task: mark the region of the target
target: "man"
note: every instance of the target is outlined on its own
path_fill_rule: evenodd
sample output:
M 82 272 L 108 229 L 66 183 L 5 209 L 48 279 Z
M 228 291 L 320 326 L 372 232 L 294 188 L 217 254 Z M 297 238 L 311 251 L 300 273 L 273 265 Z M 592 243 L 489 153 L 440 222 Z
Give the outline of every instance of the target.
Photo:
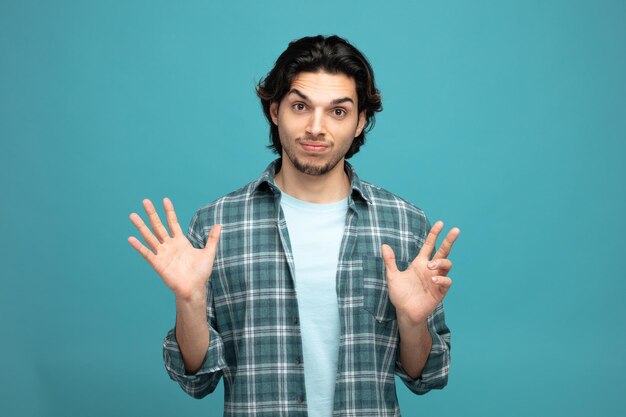
M 188 394 L 199 399 L 212 392 L 223 375 L 226 416 L 328 416 L 332 415 L 399 416 L 394 377 L 398 375 L 413 392 L 420 394 L 447 385 L 450 333 L 444 321 L 442 301 L 451 284 L 449 252 L 460 230 L 452 228 L 435 254 L 435 242 L 444 225 L 438 221 L 431 229 L 423 211 L 386 191 L 360 180 L 345 159 L 354 155 L 365 141 L 365 132 L 382 106 L 370 64 L 358 50 L 341 38 L 317 36 L 293 41 L 278 59 L 273 69 L 256 89 L 270 126 L 271 147 L 280 155 L 258 179 L 200 209 L 192 219 L 187 238 L 182 232 L 170 199 L 163 199 L 169 234 L 149 200 L 143 202 L 154 234 L 135 212 L 130 217 L 149 247 L 130 236 L 129 243 L 144 256 L 176 296 L 176 324 L 163 341 L 166 371 Z

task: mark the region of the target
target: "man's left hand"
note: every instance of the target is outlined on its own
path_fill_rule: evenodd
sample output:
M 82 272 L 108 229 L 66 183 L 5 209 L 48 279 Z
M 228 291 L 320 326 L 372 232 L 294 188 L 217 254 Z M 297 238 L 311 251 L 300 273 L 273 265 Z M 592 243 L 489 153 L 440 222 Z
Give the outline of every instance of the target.
M 443 222 L 438 221 L 432 227 L 417 256 L 405 271 L 398 271 L 393 250 L 386 244 L 382 246 L 382 252 L 386 268 L 387 283 L 390 300 L 396 309 L 396 313 L 399 319 L 409 320 L 411 323 L 418 324 L 425 322 L 427 318 L 444 298 L 452 283 L 451 279 L 447 275 L 452 267 L 452 263 L 448 258 L 453 244 L 461 231 L 456 227 L 451 229 L 431 260 L 429 258 L 435 247 L 437 238 L 443 227 Z

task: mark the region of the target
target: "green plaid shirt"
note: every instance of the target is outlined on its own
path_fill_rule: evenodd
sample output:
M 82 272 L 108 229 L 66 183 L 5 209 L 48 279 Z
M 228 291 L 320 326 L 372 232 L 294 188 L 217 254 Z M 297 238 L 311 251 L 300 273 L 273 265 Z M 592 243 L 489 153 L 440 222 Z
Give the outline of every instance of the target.
M 293 278 L 295 270 L 287 226 L 280 204 L 280 191 L 273 180 L 280 161 L 276 159 L 258 179 L 198 210 L 190 224 L 188 238 L 195 247 L 204 247 L 210 227 L 221 223 L 223 227 L 207 292 L 207 315 L 210 333 L 210 345 L 202 366 L 195 375 L 185 375 L 184 365 L 175 336 L 175 328 L 169 331 L 164 341 L 163 352 L 166 371 L 192 397 L 201 398 L 213 391 L 223 375 L 224 379 L 224 416 L 307 416 L 307 406 L 303 367 L 316 365 L 303 363 L 297 299 Z M 421 376 L 414 380 L 404 371 L 399 360 L 399 336 L 394 307 L 389 300 L 381 248 L 382 243 L 389 244 L 395 252 L 399 269 L 404 269 L 417 254 L 430 228 L 427 218 L 421 210 L 385 190 L 358 179 L 350 164 L 346 163 L 346 170 L 351 180 L 345 230 L 338 263 L 336 284 L 340 319 L 340 336 L 333 416 L 400 416 L 393 375 L 398 375 L 410 390 L 418 394 L 445 387 L 447 381 L 450 357 L 450 333 L 445 323 L 443 306 L 439 305 L 428 319 L 432 342 L 432 349 Z

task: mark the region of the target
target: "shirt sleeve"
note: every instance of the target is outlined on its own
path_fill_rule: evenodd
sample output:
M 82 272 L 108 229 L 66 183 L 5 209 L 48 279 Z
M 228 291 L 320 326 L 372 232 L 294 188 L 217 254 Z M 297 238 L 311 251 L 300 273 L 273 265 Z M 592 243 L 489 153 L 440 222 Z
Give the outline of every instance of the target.
M 421 375 L 415 379 L 411 378 L 406 372 L 402 366 L 399 356 L 399 348 L 397 357 L 395 372 L 412 392 L 422 395 L 433 389 L 441 389 L 447 385 L 450 360 L 450 332 L 445 323 L 443 304 L 439 304 L 433 312 L 428 316 L 428 326 L 432 341 L 432 347 Z
M 171 329 L 167 334 L 163 343 L 163 356 L 165 368 L 172 380 L 177 381 L 183 390 L 191 396 L 199 399 L 213 392 L 218 384 L 223 372 L 227 365 L 225 361 L 223 341 L 216 328 L 212 291 L 209 280 L 207 287 L 207 319 L 209 327 L 210 343 L 201 368 L 194 374 L 190 375 L 185 373 L 184 363 L 176 337 L 176 328 Z M 205 247 L 198 229 L 198 213 L 192 220 L 187 237 L 195 248 Z

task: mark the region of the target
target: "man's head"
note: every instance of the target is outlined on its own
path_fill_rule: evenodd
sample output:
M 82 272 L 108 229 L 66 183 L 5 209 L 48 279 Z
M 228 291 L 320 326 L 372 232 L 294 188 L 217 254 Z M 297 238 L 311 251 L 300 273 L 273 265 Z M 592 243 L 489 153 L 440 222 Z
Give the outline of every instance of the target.
M 278 58 L 273 68 L 257 87 L 257 94 L 261 100 L 265 115 L 270 124 L 270 148 L 282 156 L 284 148 L 293 164 L 298 165 L 294 146 L 315 160 L 316 150 L 314 144 L 335 146 L 333 160 L 337 157 L 351 158 L 365 141 L 365 133 L 374 125 L 374 113 L 382 110 L 381 98 L 375 84 L 373 71 L 363 54 L 342 38 L 335 36 L 326 37 L 321 36 L 307 37 L 291 42 L 288 47 Z M 324 167 L 319 167 L 308 173 L 320 174 Z M 345 140 L 351 128 L 353 136 Z

